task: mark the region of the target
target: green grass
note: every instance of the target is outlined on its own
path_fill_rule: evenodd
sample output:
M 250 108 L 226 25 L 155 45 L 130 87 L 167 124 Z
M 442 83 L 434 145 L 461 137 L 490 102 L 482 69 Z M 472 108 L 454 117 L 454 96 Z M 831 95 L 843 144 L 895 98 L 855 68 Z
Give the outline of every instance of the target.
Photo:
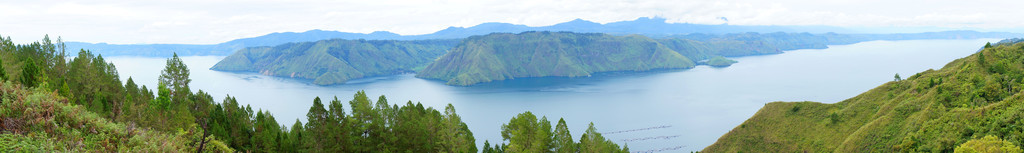
M 1024 80 L 1024 43 L 998 45 L 967 57 L 953 61 L 940 70 L 928 70 L 912 76 L 905 80 L 889 82 L 852 98 L 833 104 L 825 104 L 814 102 L 775 102 L 767 104 L 752 117 L 720 138 L 715 144 L 705 148 L 706 152 L 896 152 L 952 152 L 954 147 L 965 142 L 990 135 L 1002 138 L 1016 146 L 1020 146 L 1024 139 L 1024 96 L 1021 91 Z

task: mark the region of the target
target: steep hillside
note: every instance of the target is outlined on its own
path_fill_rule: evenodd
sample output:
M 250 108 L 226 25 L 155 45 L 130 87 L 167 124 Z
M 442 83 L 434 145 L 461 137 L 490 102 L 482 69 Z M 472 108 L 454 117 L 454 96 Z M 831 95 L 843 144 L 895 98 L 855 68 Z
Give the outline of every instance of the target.
M 534 27 L 518 24 L 493 22 L 483 23 L 469 27 L 450 27 L 432 33 L 419 35 L 401 35 L 385 31 L 380 31 L 369 33 L 358 33 L 322 30 L 316 29 L 303 32 L 277 32 L 255 37 L 237 39 L 217 44 L 116 44 L 73 42 L 66 43 L 72 49 L 86 48 L 91 49 L 96 53 L 108 56 L 145 56 L 170 57 L 174 53 L 184 56 L 226 56 L 237 50 L 250 47 L 273 46 L 288 43 L 313 41 L 331 39 L 401 40 L 456 39 L 461 39 L 476 35 L 484 35 L 497 32 L 518 33 L 528 31 L 563 31 L 608 33 L 621 35 L 632 34 L 639 34 L 651 36 L 665 36 L 675 34 L 698 33 L 777 32 L 812 32 L 816 33 L 831 32 L 855 32 L 838 27 L 818 26 L 750 26 L 728 25 L 709 25 L 666 22 L 665 18 L 654 18 L 642 17 L 635 20 L 615 22 L 604 24 L 578 19 L 548 26 L 540 26 Z
M 214 65 L 211 69 L 222 71 L 232 71 L 255 72 L 266 75 L 296 78 L 313 80 L 313 84 L 326 85 L 343 83 L 347 80 L 373 76 L 413 72 L 418 67 L 422 67 L 443 54 L 457 42 L 456 40 L 393 41 L 389 40 L 349 40 L 336 39 L 311 42 L 291 43 L 270 47 L 257 47 L 242 49 Z
M 177 133 L 164 133 L 137 127 L 133 124 L 115 123 L 78 105 L 68 104 L 68 100 L 53 93 L 38 88 L 32 89 L 25 89 L 22 85 L 9 82 L 0 82 L 0 129 L 0 150 L 18 152 L 195 152 L 195 146 L 191 146 L 195 137 L 200 135 L 194 131 L 181 131 Z M 219 141 L 215 140 L 206 147 L 206 152 L 234 152 Z
M 928 70 L 902 80 L 898 76 L 892 81 L 852 98 L 833 104 L 826 104 L 815 102 L 778 102 L 768 103 L 752 117 L 722 137 L 714 144 L 705 148 L 705 152 L 952 152 L 956 147 L 970 140 L 993 136 L 1003 139 L 1015 146 L 1021 146 L 1024 141 L 1024 103 L 1024 88 L 1024 43 L 998 44 L 993 47 L 986 47 L 974 55 L 953 61 L 940 70 Z
M 525 32 L 520 34 L 498 33 L 467 38 L 460 44 L 419 73 L 417 77 L 443 80 L 452 85 L 464 85 L 523 77 L 539 77 L 550 76 L 573 77 L 587 76 L 597 72 L 620 71 L 642 71 L 656 69 L 689 68 L 694 67 L 694 62 L 668 48 L 652 39 L 640 35 L 620 36 L 592 33 L 550 32 Z

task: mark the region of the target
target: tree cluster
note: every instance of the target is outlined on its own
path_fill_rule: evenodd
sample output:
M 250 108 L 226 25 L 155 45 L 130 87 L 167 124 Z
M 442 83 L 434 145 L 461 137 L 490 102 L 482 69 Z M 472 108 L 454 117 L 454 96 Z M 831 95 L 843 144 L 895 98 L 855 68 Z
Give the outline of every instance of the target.
M 482 152 L 487 153 L 493 153 L 510 152 L 514 153 L 525 152 L 529 152 L 542 153 L 546 152 L 563 153 L 574 153 L 579 152 L 588 153 L 592 152 L 611 153 L 615 152 L 628 153 L 629 149 L 624 146 L 621 148 L 613 142 L 605 138 L 597 131 L 593 123 L 590 123 L 586 131 L 581 137 L 579 141 L 573 141 L 572 137 L 564 119 L 559 120 L 554 130 L 552 130 L 551 124 L 546 117 L 542 116 L 539 121 L 535 115 L 528 111 L 519 114 L 512 118 L 507 124 L 503 124 L 501 134 L 505 143 L 500 144 L 496 144 L 492 147 L 490 143 L 486 141 Z

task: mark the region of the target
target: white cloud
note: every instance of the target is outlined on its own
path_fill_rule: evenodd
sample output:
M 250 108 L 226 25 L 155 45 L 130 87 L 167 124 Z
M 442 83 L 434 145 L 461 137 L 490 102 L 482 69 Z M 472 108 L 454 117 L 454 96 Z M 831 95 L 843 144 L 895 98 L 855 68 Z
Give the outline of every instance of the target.
M 1017 12 L 1024 1 L 1002 1 L 992 0 L 970 1 L 955 0 L 943 1 L 893 0 L 843 0 L 821 1 L 787 0 L 762 1 L 758 0 L 529 0 L 512 1 L 496 0 L 307 0 L 288 1 L 280 0 L 184 0 L 172 1 L 102 0 L 75 2 L 52 0 L 34 0 L 30 1 L 0 1 L 0 35 L 15 37 L 15 41 L 26 42 L 36 40 L 47 34 L 63 36 L 66 40 L 117 43 L 188 43 L 211 44 L 240 38 L 257 36 L 273 32 L 302 31 L 317 29 L 357 32 L 390 31 L 402 34 L 426 34 L 451 26 L 467 27 L 486 22 L 504 22 L 537 26 L 550 25 L 578 18 L 604 23 L 656 16 L 668 18 L 668 22 L 710 24 L 720 24 L 725 22 L 722 17 L 728 18 L 731 25 L 795 25 L 874 26 L 974 28 L 1004 29 L 1024 27 L 1024 22 L 1013 20 L 1024 18 L 1024 14 Z

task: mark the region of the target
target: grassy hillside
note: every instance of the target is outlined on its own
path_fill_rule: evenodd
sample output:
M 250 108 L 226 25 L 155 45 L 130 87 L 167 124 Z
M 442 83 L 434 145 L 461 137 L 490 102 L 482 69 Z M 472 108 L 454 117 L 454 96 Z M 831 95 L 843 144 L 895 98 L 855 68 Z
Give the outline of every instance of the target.
M 955 147 L 971 140 L 992 135 L 1020 147 L 1024 140 L 1024 96 L 1021 91 L 1024 81 L 1024 43 L 1000 44 L 984 49 L 973 55 L 953 61 L 939 70 L 927 70 L 903 80 L 899 78 L 852 98 L 833 104 L 826 104 L 815 102 L 778 102 L 768 103 L 752 117 L 720 138 L 715 144 L 705 148 L 705 152 L 953 152 Z
M 115 123 L 78 105 L 69 104 L 67 99 L 59 96 L 55 93 L 42 90 L 38 88 L 32 89 L 26 89 L 22 85 L 9 82 L 0 83 L 0 129 L 0 150 L 19 152 L 195 152 L 195 146 L 191 146 L 192 138 L 199 135 L 193 131 L 180 131 L 176 133 L 169 133 L 159 132 L 137 127 L 133 124 Z M 205 152 L 234 152 L 218 141 L 208 144 Z
M 650 38 L 638 35 L 620 36 L 592 33 L 548 32 L 526 32 L 518 34 L 498 33 L 481 36 L 474 36 L 466 39 L 460 44 L 419 73 L 416 77 L 445 80 L 449 85 L 469 85 L 477 83 L 526 77 L 537 77 L 550 76 L 573 77 L 587 76 L 597 72 L 620 71 L 643 71 L 655 69 L 689 68 L 694 66 L 694 62 Z
M 210 69 L 222 71 L 232 71 L 255 72 L 266 75 L 296 78 L 313 80 L 313 84 L 326 85 L 343 83 L 348 80 L 366 77 L 413 72 L 415 67 L 422 67 L 443 54 L 455 44 L 457 40 L 392 41 L 386 40 L 349 40 L 336 39 L 311 42 L 291 43 L 270 47 L 254 47 L 240 50 L 216 64 Z

